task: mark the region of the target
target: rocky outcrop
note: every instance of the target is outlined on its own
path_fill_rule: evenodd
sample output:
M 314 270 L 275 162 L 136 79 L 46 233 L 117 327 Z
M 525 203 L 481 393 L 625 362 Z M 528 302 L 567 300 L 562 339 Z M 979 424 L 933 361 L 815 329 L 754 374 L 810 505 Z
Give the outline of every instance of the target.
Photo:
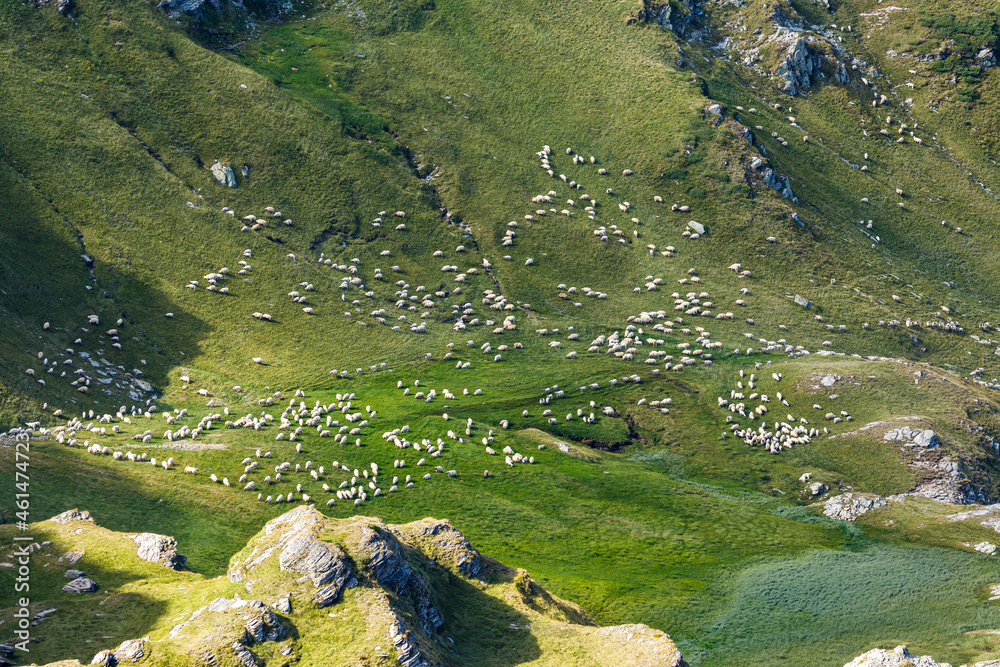
M 779 52 L 780 61 L 772 74 L 786 81 L 781 90 L 790 95 L 795 95 L 798 88 L 810 88 L 812 76 L 820 70 L 821 63 L 819 54 L 814 53 L 809 47 L 804 36 L 799 32 L 783 26 L 779 26 L 771 40 Z
M 940 446 L 940 442 L 933 430 L 927 429 L 915 429 L 908 426 L 904 426 L 887 431 L 883 436 L 884 441 L 900 441 L 904 443 L 904 446 L 912 446 L 926 448 L 935 448 Z
M 890 651 L 882 649 L 873 649 L 859 656 L 849 663 L 845 664 L 844 667 L 951 667 L 951 663 L 939 663 L 930 656 L 916 656 L 910 653 L 905 645 L 901 645 Z M 972 664 L 964 665 L 960 667 L 1000 667 L 1000 660 L 989 660 Z
M 825 502 L 823 514 L 830 518 L 853 522 L 860 516 L 873 509 L 884 507 L 888 504 L 886 500 L 874 494 L 864 493 L 846 493 L 833 497 Z
M 168 15 L 175 16 L 180 12 L 191 14 L 195 14 L 203 10 L 206 5 L 216 9 L 220 9 L 220 5 L 219 0 L 163 0 L 156 6 L 166 11 Z
M 437 561 L 449 564 L 468 577 L 473 577 L 478 575 L 483 567 L 481 554 L 473 548 L 465 536 L 447 521 L 438 521 L 431 519 L 426 519 L 409 526 L 415 526 L 419 529 L 409 535 L 419 540 L 421 549 L 430 555 Z
M 947 457 L 941 457 L 936 460 L 928 461 L 919 460 L 911 461 L 908 465 L 915 470 L 932 476 L 917 484 L 912 494 L 951 504 L 974 504 L 977 500 L 977 495 L 975 487 L 961 470 L 959 463 Z
M 681 654 L 668 635 L 640 624 L 600 628 L 580 607 L 549 594 L 522 570 L 511 569 L 483 555 L 449 522 L 430 518 L 394 526 L 374 517 L 328 518 L 312 506 L 299 506 L 268 522 L 230 562 L 227 580 L 200 580 L 194 572 L 169 575 L 185 582 L 177 586 L 179 615 L 172 613 L 149 630 L 156 639 L 131 640 L 95 656 L 95 663 L 109 667 L 137 660 L 149 665 L 197 664 L 263 667 L 267 664 L 296 664 L 300 645 L 330 657 L 329 664 L 343 664 L 345 633 L 332 627 L 347 629 L 352 655 L 377 656 L 374 662 L 412 667 L 429 667 L 453 663 L 453 642 L 440 631 L 445 620 L 440 610 L 443 604 L 463 615 L 450 634 L 473 626 L 500 635 L 510 632 L 510 647 L 521 647 L 529 632 L 542 655 L 572 656 L 571 663 L 682 667 Z M 160 534 L 125 535 L 140 545 L 141 554 L 156 562 L 169 561 L 175 541 Z M 80 528 L 72 524 L 55 530 L 70 535 Z M 212 600 L 192 610 L 185 600 Z M 250 600 L 241 596 L 243 589 L 254 594 Z M 118 535 L 114 542 L 132 546 Z M 80 575 L 70 583 L 88 581 Z
M 182 568 L 186 561 L 186 557 L 178 553 L 176 540 L 172 537 L 153 533 L 141 533 L 136 535 L 126 535 L 130 539 L 134 540 L 138 548 L 137 555 L 144 560 L 162 565 L 168 568 L 177 570 Z
M 132 663 L 137 662 L 143 658 L 145 654 L 145 645 L 149 638 L 146 637 L 142 638 L 123 641 L 116 649 L 102 651 L 95 655 L 90 664 L 105 665 L 109 667 L 124 663 Z
M 84 510 L 72 509 L 61 513 L 51 518 L 50 520 L 61 524 L 65 524 L 71 521 L 87 521 L 93 523 L 94 521 L 89 511 Z
M 700 31 L 695 30 L 697 19 L 704 14 L 697 0 L 680 0 L 680 2 L 654 2 L 650 0 L 643 0 L 643 7 L 628 23 L 637 21 L 656 24 L 675 33 L 676 35 L 690 39 L 698 39 L 701 35 Z

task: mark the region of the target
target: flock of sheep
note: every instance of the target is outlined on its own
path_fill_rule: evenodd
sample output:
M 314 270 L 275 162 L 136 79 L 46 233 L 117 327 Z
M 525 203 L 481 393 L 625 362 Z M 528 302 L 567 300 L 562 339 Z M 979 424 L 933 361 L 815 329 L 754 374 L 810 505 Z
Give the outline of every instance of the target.
M 465 341 L 465 348 L 476 348 L 494 362 L 501 362 L 509 351 L 523 349 L 532 342 L 521 332 L 518 340 L 503 344 L 489 338 L 519 333 L 517 311 L 531 313 L 530 305 L 513 300 L 503 294 L 498 285 L 480 291 L 481 296 L 464 302 L 463 288 L 481 274 L 488 274 L 492 267 L 487 257 L 441 266 L 452 285 L 410 285 L 404 278 L 397 281 L 391 298 L 385 296 L 386 306 L 378 303 L 381 297 L 365 285 L 359 256 L 342 263 L 321 253 L 316 263 L 342 273 L 339 286 L 345 316 L 364 326 L 361 296 L 378 306 L 368 313 L 376 324 L 426 334 L 429 324 L 440 319 L 451 320 L 450 328 L 455 333 L 482 326 L 486 342 Z M 572 325 L 535 329 L 540 345 L 564 355 L 569 360 L 600 354 L 625 362 L 644 362 L 656 376 L 663 370 L 677 373 L 689 366 L 713 364 L 713 357 L 724 345 L 705 327 L 710 321 L 738 319 L 733 311 L 724 310 L 696 268 L 689 268 L 675 280 L 689 291 L 672 291 L 673 310 L 647 310 L 628 316 L 622 328 L 598 335 L 586 344 Z M 194 442 L 214 428 L 276 430 L 275 439 L 294 443 L 299 454 L 305 437 L 332 438 L 335 444 L 361 446 L 365 431 L 378 416 L 370 405 L 359 411 L 354 394 L 337 394 L 335 403 L 306 406 L 300 389 L 277 418 L 266 410 L 282 401 L 281 391 L 258 401 L 265 411 L 232 418 L 228 407 L 222 413 L 210 412 L 193 425 L 179 423 L 189 418 L 185 409 L 162 414 L 168 428 L 160 435 L 151 428 L 132 435 L 138 447 L 160 441 L 169 447 L 181 441 Z M 260 467 L 272 454 L 259 452 L 244 459 L 237 483 L 248 491 L 257 491 L 261 502 L 289 502 L 300 496 L 306 502 L 320 493 L 329 494 L 328 506 L 339 499 L 359 505 L 369 498 L 414 487 L 417 482 L 431 480 L 434 474 L 380 476 L 374 460 L 355 467 L 342 460 L 333 461 L 331 466 L 283 462 L 270 469 Z M 821 432 L 804 418 L 795 419 L 790 412 L 784 421 L 765 422 L 771 398 L 757 389 L 763 380 L 742 371 L 728 397 L 719 396 L 718 407 L 728 411 L 729 430 L 751 446 L 759 445 L 771 452 L 807 442 Z M 119 451 L 98 443 L 102 439 L 120 434 L 122 424 L 131 425 L 154 419 L 155 409 L 147 399 L 145 407 L 120 408 L 116 415 L 106 414 L 86 425 L 87 414 L 42 432 L 69 446 L 81 446 L 94 455 L 111 455 L 116 460 L 150 464 L 168 470 L 175 466 L 173 457 L 156 459 L 145 452 Z M 573 217 L 581 209 L 590 222 L 598 222 L 599 200 L 585 193 L 569 197 L 558 211 L 556 189 L 532 198 L 533 211 L 520 222 L 510 220 L 500 246 L 513 247 L 519 231 L 538 226 L 549 213 Z M 465 429 L 448 430 L 446 437 L 415 437 L 405 424 L 384 432 L 381 438 L 399 449 L 413 449 L 416 467 L 432 466 L 427 459 L 439 459 L 472 436 L 473 422 L 468 418 Z M 808 355 L 807 347 L 746 332 L 741 337 L 754 343 L 744 350 L 738 341 L 725 346 L 735 355 L 771 354 Z M 223 266 L 187 283 L 186 288 L 229 295 L 232 272 Z M 743 285 L 728 301 L 739 310 L 750 311 L 752 273 L 737 262 L 728 266 Z M 608 294 L 599 290 L 558 283 L 556 298 L 573 302 L 575 308 L 583 307 L 584 298 L 607 300 Z M 309 300 L 317 288 L 311 280 L 301 280 L 286 294 L 307 317 L 316 314 Z M 449 389 L 420 389 L 419 380 L 411 387 L 399 384 L 400 400 L 408 397 L 430 403 L 439 398 L 455 400 Z M 274 220 L 290 226 L 293 222 L 273 207 L 265 207 L 263 216 L 243 215 L 244 231 L 258 231 Z M 598 414 L 615 415 L 614 407 L 591 404 L 568 411 L 564 420 L 594 424 Z M 74 349 L 51 354 L 52 358 L 40 351 L 37 358 L 47 374 L 54 375 L 60 366 L 73 367 Z M 554 169 L 554 152 L 547 146 L 537 153 L 543 169 L 574 191 L 584 187 Z M 635 294 L 660 292 L 669 278 L 650 274 L 631 291 Z M 84 394 L 94 379 L 82 362 L 67 381 Z M 605 241 L 614 236 L 627 246 L 626 232 L 615 224 L 595 228 L 594 235 Z M 508 445 L 501 449 L 507 466 L 535 462 L 535 457 L 516 452 Z M 250 282 L 252 249 L 242 251 L 235 274 Z M 640 218 L 631 216 L 633 204 L 621 200 L 616 207 L 632 223 L 632 238 L 639 238 Z M 447 343 L 444 360 L 455 359 L 457 371 L 473 368 L 470 360 L 456 359 L 456 343 Z M 297 472 L 310 478 L 323 491 L 303 491 L 303 483 L 296 483 L 293 491 L 286 491 Z M 965 330 L 950 318 L 936 322 L 928 321 L 922 325 L 959 333 Z M 645 245 L 650 254 L 670 258 L 678 254 L 674 246 Z M 539 402 L 546 406 L 565 396 L 565 389 L 547 388 Z M 681 235 L 694 240 L 706 233 L 703 225 L 691 220 Z M 639 405 L 649 405 L 668 415 L 671 398 L 640 400 Z M 481 440 L 487 454 L 496 455 L 494 430 L 487 428 Z M 596 157 L 585 158 L 566 148 L 574 164 L 597 165 Z M 104 375 L 109 362 L 97 363 L 86 351 L 78 354 Z M 406 232 L 405 211 L 395 211 L 395 232 Z M 641 381 L 639 374 L 610 379 L 608 386 Z M 825 323 L 821 315 L 813 318 L 830 332 L 846 332 L 846 326 Z M 114 348 L 121 349 L 117 328 L 102 334 Z M 250 316 L 260 321 L 278 324 L 270 313 L 255 311 Z M 456 258 L 474 257 L 464 244 L 453 249 Z M 547 406 L 541 415 L 551 426 L 559 420 Z M 379 229 L 390 214 L 382 210 L 371 224 Z M 459 473 L 438 464 L 429 468 L 450 477 Z M 828 412 L 825 419 L 835 423 L 851 417 L 845 412 L 838 416 Z M 209 479 L 229 487 L 229 478 L 212 472 Z M 99 326 L 99 316 L 91 315 L 83 332 Z M 395 470 L 410 467 L 402 454 L 393 463 Z M 372 268 L 372 280 L 386 280 L 382 268 Z M 332 370 L 333 377 L 346 378 L 352 374 L 347 370 Z M 688 214 L 690 207 L 673 204 L 671 211 Z M 579 387 L 580 393 L 600 388 L 599 382 Z M 447 259 L 444 250 L 431 251 L 432 259 Z M 432 312 L 451 308 L 450 316 L 432 317 Z M 495 427 L 507 429 L 511 419 L 499 419 Z M 787 399 L 777 390 L 774 398 L 788 408 Z M 902 326 L 900 321 L 879 321 L 879 326 Z M 907 318 L 905 327 L 918 328 L 922 323 Z M 488 310 L 478 317 L 474 299 Z M 386 368 L 385 363 L 368 365 L 372 371 Z M 757 326 L 753 318 L 743 316 L 748 327 Z M 382 250 L 378 257 L 392 257 L 391 249 Z M 184 466 L 186 473 L 199 474 L 194 466 Z M 348 477 L 332 488 L 334 477 Z M 141 376 L 139 369 L 132 369 L 129 378 Z M 405 274 L 398 264 L 388 270 Z M 597 176 L 607 176 L 606 169 L 598 168 Z M 27 368 L 27 375 L 36 376 L 36 368 Z M 608 187 L 604 195 L 614 197 L 613 188 Z M 227 208 L 223 212 L 236 218 L 236 212 Z M 252 357 L 254 363 L 265 363 L 262 357 Z M 780 383 L 781 375 L 774 373 L 772 380 Z M 391 306 L 398 311 L 395 317 L 389 316 Z M 209 396 L 207 389 L 198 390 L 199 395 Z M 662 204 L 662 197 L 656 196 L 653 203 Z M 832 347 L 832 341 L 824 341 L 823 347 Z M 523 263 L 534 266 L 533 257 Z M 443 412 L 445 422 L 453 418 Z M 462 230 L 472 232 L 463 222 Z M 779 323 L 780 332 L 788 329 Z

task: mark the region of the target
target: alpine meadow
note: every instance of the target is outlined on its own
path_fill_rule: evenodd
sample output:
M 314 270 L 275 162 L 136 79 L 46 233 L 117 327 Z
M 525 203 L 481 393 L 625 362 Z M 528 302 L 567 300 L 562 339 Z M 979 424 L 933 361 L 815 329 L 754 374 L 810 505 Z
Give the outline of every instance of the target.
M 183 667 L 661 667 L 1000 667 L 1000 6 L 981 0 L 35 0 L 0 1 L 0 665 Z

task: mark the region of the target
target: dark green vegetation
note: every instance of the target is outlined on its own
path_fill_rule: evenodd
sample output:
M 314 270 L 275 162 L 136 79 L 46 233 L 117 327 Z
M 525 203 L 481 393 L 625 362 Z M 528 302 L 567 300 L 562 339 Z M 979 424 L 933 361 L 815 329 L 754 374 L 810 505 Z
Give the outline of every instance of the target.
M 416 478 L 418 453 L 385 444 L 380 433 L 405 425 L 433 440 L 473 419 L 471 442 L 448 444 L 441 464 L 460 472 L 354 506 L 340 501 L 330 515 L 372 514 L 392 522 L 448 517 L 483 552 L 520 568 L 603 623 L 643 622 L 672 634 L 692 664 L 842 664 L 867 648 L 901 643 L 955 663 L 988 656 L 974 631 L 1000 627 L 995 605 L 982 594 L 993 570 L 970 546 L 996 533 L 973 522 L 941 523 L 941 511 L 892 507 L 853 526 L 821 518 L 798 480 L 805 471 L 831 491 L 909 492 L 927 476 L 873 433 L 813 441 L 773 456 L 723 433 L 729 413 L 716 407 L 746 370 L 772 398 L 768 423 L 785 418 L 774 392 L 784 392 L 792 414 L 839 435 L 871 422 L 916 416 L 931 425 L 986 498 L 996 499 L 999 470 L 987 437 L 1000 438 L 995 391 L 967 379 L 999 376 L 1000 265 L 997 261 L 997 170 L 996 70 L 972 64 L 982 46 L 996 42 L 996 17 L 956 3 L 919 2 L 882 18 L 875 0 L 840 2 L 835 12 L 778 3 L 816 23 L 854 26 L 842 44 L 884 74 L 874 79 L 893 101 L 874 109 L 864 67 L 843 84 L 817 81 L 803 96 L 787 98 L 769 80 L 720 57 L 712 38 L 687 42 L 649 21 L 629 24 L 637 3 L 478 2 L 307 4 L 268 22 L 276 7 L 249 4 L 252 20 L 229 5 L 174 22 L 150 4 L 78 0 L 67 17 L 29 3 L 0 5 L 0 278 L 0 410 L 5 428 L 43 415 L 44 427 L 63 423 L 51 410 L 113 412 L 122 404 L 191 409 L 190 427 L 209 410 L 259 414 L 258 398 L 305 387 L 309 406 L 349 391 L 378 411 L 357 449 L 306 433 L 303 453 L 265 431 L 210 429 L 200 439 L 227 449 L 195 451 L 149 448 L 125 439 L 150 427 L 157 446 L 167 425 L 157 413 L 97 442 L 198 467 L 198 476 L 120 462 L 41 439 L 33 445 L 33 519 L 79 506 L 109 529 L 173 534 L 196 573 L 218 577 L 235 551 L 283 508 L 206 481 L 210 471 L 234 481 L 256 448 L 274 451 L 276 461 L 376 463 L 384 470 L 404 456 Z M 627 317 L 659 309 L 682 319 L 673 333 L 643 329 L 666 345 L 638 348 L 633 361 L 587 352 L 590 340 L 628 327 Z M 698 325 L 711 332 L 713 363 L 676 370 L 641 363 L 650 348 L 681 358 Z M 908 363 L 731 352 L 767 344 L 760 339 L 840 353 L 904 358 Z M 754 3 L 708 11 L 706 30 L 717 37 L 737 18 L 772 31 L 771 16 Z M 91 658 L 65 626 L 53 625 L 35 659 Z M 124 639 L 169 611 L 135 599 L 109 635 Z M 713 313 L 735 312 L 731 321 L 674 312 L 674 292 L 707 292 Z M 539 465 L 508 468 L 478 443 L 490 431 Z M 71 386 L 82 350 L 110 362 L 84 395 Z M 797 202 L 779 196 L 750 165 L 762 147 L 768 164 L 787 176 Z M 400 394 L 415 381 L 459 396 L 427 403 Z M 223 188 L 207 170 L 217 159 L 233 168 L 238 188 Z M 271 205 L 291 221 L 242 232 Z M 208 293 L 205 275 L 223 268 L 230 294 Z M 513 310 L 492 310 L 482 302 L 484 289 L 503 293 Z M 339 286 L 351 273 L 323 264 L 320 258 L 356 267 L 362 285 Z M 542 389 L 557 384 L 568 396 L 541 407 Z M 410 312 L 394 304 L 417 294 L 434 302 Z M 551 178 L 534 154 L 547 144 L 553 148 Z M 700 239 L 681 236 L 689 219 L 708 227 Z M 473 310 L 464 332 L 452 328 L 466 301 Z M 478 637 L 468 627 L 458 642 L 474 656 Z M 827 373 L 850 379 L 828 390 L 816 384 Z M 133 378 L 149 381 L 157 394 L 119 385 Z M 644 381 L 610 388 L 608 380 L 636 373 Z M 670 397 L 670 414 L 637 403 Z M 329 496 L 302 474 L 304 490 L 323 501 Z M 843 410 L 854 418 L 833 426 L 822 415 Z M 584 212 L 584 192 L 597 200 L 594 222 Z M 896 133 L 902 118 L 924 142 Z M 952 319 L 964 333 L 928 327 Z M 12 451 L 1 449 L 1 469 L 12 470 Z M 550 205 L 531 202 L 551 189 L 558 193 Z M 492 334 L 512 314 L 517 330 Z M 877 326 L 910 318 L 921 328 Z M 815 304 L 805 310 L 791 300 L 798 293 Z M 309 315 L 288 294 L 306 294 Z M 37 354 L 60 364 L 47 374 Z M 0 506 L 11 521 L 12 500 L 3 495 Z M 724 118 L 703 110 L 718 101 Z M 585 285 L 608 299 L 582 296 Z

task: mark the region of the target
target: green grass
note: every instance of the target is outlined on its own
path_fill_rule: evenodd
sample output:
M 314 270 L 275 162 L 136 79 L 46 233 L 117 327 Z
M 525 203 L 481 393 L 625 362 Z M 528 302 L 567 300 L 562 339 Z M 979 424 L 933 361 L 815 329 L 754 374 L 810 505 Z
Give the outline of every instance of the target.
M 172 22 L 151 5 L 78 0 L 71 21 L 49 9 L 17 4 L 0 8 L 0 197 L 7 213 L 1 226 L 0 415 L 4 429 L 59 406 L 69 414 L 151 402 L 204 415 L 203 387 L 236 415 L 259 412 L 258 397 L 306 387 L 310 403 L 348 390 L 380 411 L 358 450 L 308 436 L 300 460 L 376 462 L 385 470 L 401 455 L 378 435 L 402 423 L 432 439 L 472 417 L 474 443 L 450 444 L 445 459 L 462 473 L 365 506 L 388 522 L 447 517 L 487 554 L 528 570 L 553 592 L 579 603 L 601 623 L 644 622 L 675 635 L 699 666 L 751 655 L 756 664 L 799 664 L 822 651 L 844 662 L 871 645 L 904 641 L 952 662 L 973 655 L 962 631 L 995 627 L 992 609 L 928 565 L 940 557 L 971 582 L 980 582 L 982 559 L 955 551 L 982 530 L 961 524 L 918 529 L 916 517 L 846 527 L 804 510 L 799 477 L 806 471 L 835 491 L 848 488 L 887 494 L 909 490 L 918 479 L 894 450 L 870 435 L 825 438 L 773 457 L 723 434 L 729 414 L 715 405 L 758 360 L 761 392 L 784 392 L 794 414 L 839 435 L 873 421 L 916 415 L 934 425 L 950 454 L 978 467 L 969 476 L 995 495 L 998 463 L 984 436 L 1000 437 L 995 394 L 959 378 L 981 366 L 986 380 L 1000 374 L 1000 356 L 968 335 L 998 316 L 997 202 L 931 143 L 931 136 L 996 192 L 995 72 L 982 73 L 973 109 L 950 96 L 935 73 L 882 56 L 895 42 L 921 39 L 918 12 L 943 9 L 923 0 L 876 31 L 857 17 L 878 7 L 872 0 L 844 2 L 831 17 L 815 7 L 794 5 L 811 22 L 857 25 L 844 41 L 898 81 L 914 79 L 913 106 L 873 109 L 863 86 L 816 85 L 806 97 L 776 97 L 771 83 L 651 25 L 626 24 L 636 7 L 608 0 L 556 8 L 545 1 L 401 3 L 365 0 L 366 22 L 342 8 L 300 7 L 282 22 L 260 22 L 246 34 L 238 11 Z M 259 446 L 292 461 L 293 447 L 263 434 L 217 428 L 202 436 L 229 449 L 171 454 L 202 471 L 198 477 L 120 463 L 41 440 L 34 447 L 36 519 L 79 505 L 113 530 L 153 530 L 177 536 L 194 572 L 217 577 L 233 552 L 281 509 L 204 481 L 209 471 L 237 479 L 242 458 Z M 722 345 L 710 365 L 652 375 L 640 347 L 633 362 L 585 352 L 593 338 L 626 329 L 628 316 L 659 309 L 684 319 L 675 335 L 645 331 L 679 359 L 683 328 L 705 327 Z M 69 383 L 86 364 L 79 351 L 109 360 L 117 381 L 138 369 L 158 393 L 135 398 L 112 383 L 79 395 Z M 827 339 L 838 353 L 906 358 L 920 366 L 837 357 L 733 356 L 733 348 L 761 347 L 745 333 L 818 350 Z M 748 169 L 757 152 L 732 118 L 739 104 L 759 114 L 737 114 L 774 167 L 790 177 L 799 204 L 783 199 Z M 910 574 L 925 585 L 899 595 L 924 609 L 878 631 L 874 614 L 892 615 L 893 565 L 913 560 Z M 477 444 L 488 430 L 541 463 L 509 469 Z M 430 404 L 400 397 L 395 381 L 428 386 L 485 393 Z M 700 318 L 673 311 L 674 296 L 694 290 L 735 319 Z M 920 124 L 924 146 L 876 139 L 886 114 Z M 877 327 L 878 320 L 943 320 L 945 304 L 967 333 Z M 855 571 L 867 573 L 878 608 L 858 611 L 849 586 L 833 585 Z M 273 205 L 295 222 L 246 233 L 239 218 Z M 433 307 L 398 310 L 401 279 L 411 295 L 449 290 Z M 344 273 L 320 264 L 320 254 L 344 266 L 356 257 L 364 287 L 340 288 Z M 205 169 L 217 158 L 236 167 L 239 188 L 223 189 Z M 531 197 L 551 191 L 558 211 L 574 198 L 573 216 L 537 215 Z M 552 169 L 585 186 L 575 191 L 537 166 L 542 144 L 553 146 Z M 229 267 L 229 296 L 205 292 L 205 273 Z M 456 333 L 451 307 L 469 302 L 481 324 Z M 130 606 L 129 633 L 163 613 L 152 603 Z M 817 372 L 852 376 L 856 382 L 817 392 L 809 384 Z M 485 289 L 502 290 L 516 310 L 492 311 L 480 301 Z M 600 243 L 593 228 L 620 224 L 629 243 Z M 575 417 L 606 405 L 623 416 L 586 425 Z M 151 427 L 158 445 L 166 424 L 158 417 L 125 429 L 129 435 Z M 709 233 L 694 242 L 680 235 L 689 219 L 704 222 Z M 717 100 L 728 118 L 718 128 L 700 110 Z M 540 407 L 541 390 L 557 383 L 568 397 Z M 607 292 L 607 301 L 570 294 L 558 284 Z M 717 28 L 738 9 L 714 7 L 706 20 Z M 740 10 L 749 27 L 768 24 L 763 9 Z M 508 313 L 517 317 L 517 332 L 490 333 Z M 669 416 L 636 402 L 671 397 Z M 833 426 L 822 413 L 844 409 L 854 420 Z M 120 351 L 102 334 L 120 318 Z M 584 192 L 598 200 L 593 223 L 582 210 Z M 634 373 L 644 382 L 609 388 L 607 381 Z M 52 375 L 42 372 L 37 353 L 61 363 Z M 510 221 L 519 221 L 513 246 L 501 245 Z M 843 552 L 861 537 L 875 542 L 862 553 Z M 64 635 L 49 655 L 63 655 L 75 639 Z M 115 448 L 143 451 L 137 442 L 108 438 Z M 877 248 L 857 227 L 872 218 Z M 725 268 L 735 261 L 754 274 L 748 280 Z M 306 293 L 312 317 L 287 294 Z M 641 289 L 648 274 L 663 281 L 655 292 Z M 815 302 L 808 311 L 792 304 L 796 293 Z M 588 161 L 577 166 L 565 155 L 568 145 Z M 331 380 L 330 369 L 350 370 L 351 380 Z M 849 168 L 868 152 L 870 172 Z M 355 509 L 339 503 L 330 514 L 346 518 Z M 571 442 L 574 456 L 559 453 L 555 440 Z M 234 275 L 242 258 L 254 267 L 246 276 Z M 460 286 L 443 263 L 468 274 Z M 824 606 L 810 607 L 809 590 L 818 590 Z M 274 315 L 270 324 L 249 317 L 254 310 Z M 693 267 L 702 282 L 679 285 Z M 669 259 L 644 249 L 676 247 Z M 790 112 L 810 136 L 787 126 Z M 786 411 L 772 401 L 769 423 Z M 79 255 L 96 260 L 92 277 Z M 900 549 L 911 541 L 935 550 Z

